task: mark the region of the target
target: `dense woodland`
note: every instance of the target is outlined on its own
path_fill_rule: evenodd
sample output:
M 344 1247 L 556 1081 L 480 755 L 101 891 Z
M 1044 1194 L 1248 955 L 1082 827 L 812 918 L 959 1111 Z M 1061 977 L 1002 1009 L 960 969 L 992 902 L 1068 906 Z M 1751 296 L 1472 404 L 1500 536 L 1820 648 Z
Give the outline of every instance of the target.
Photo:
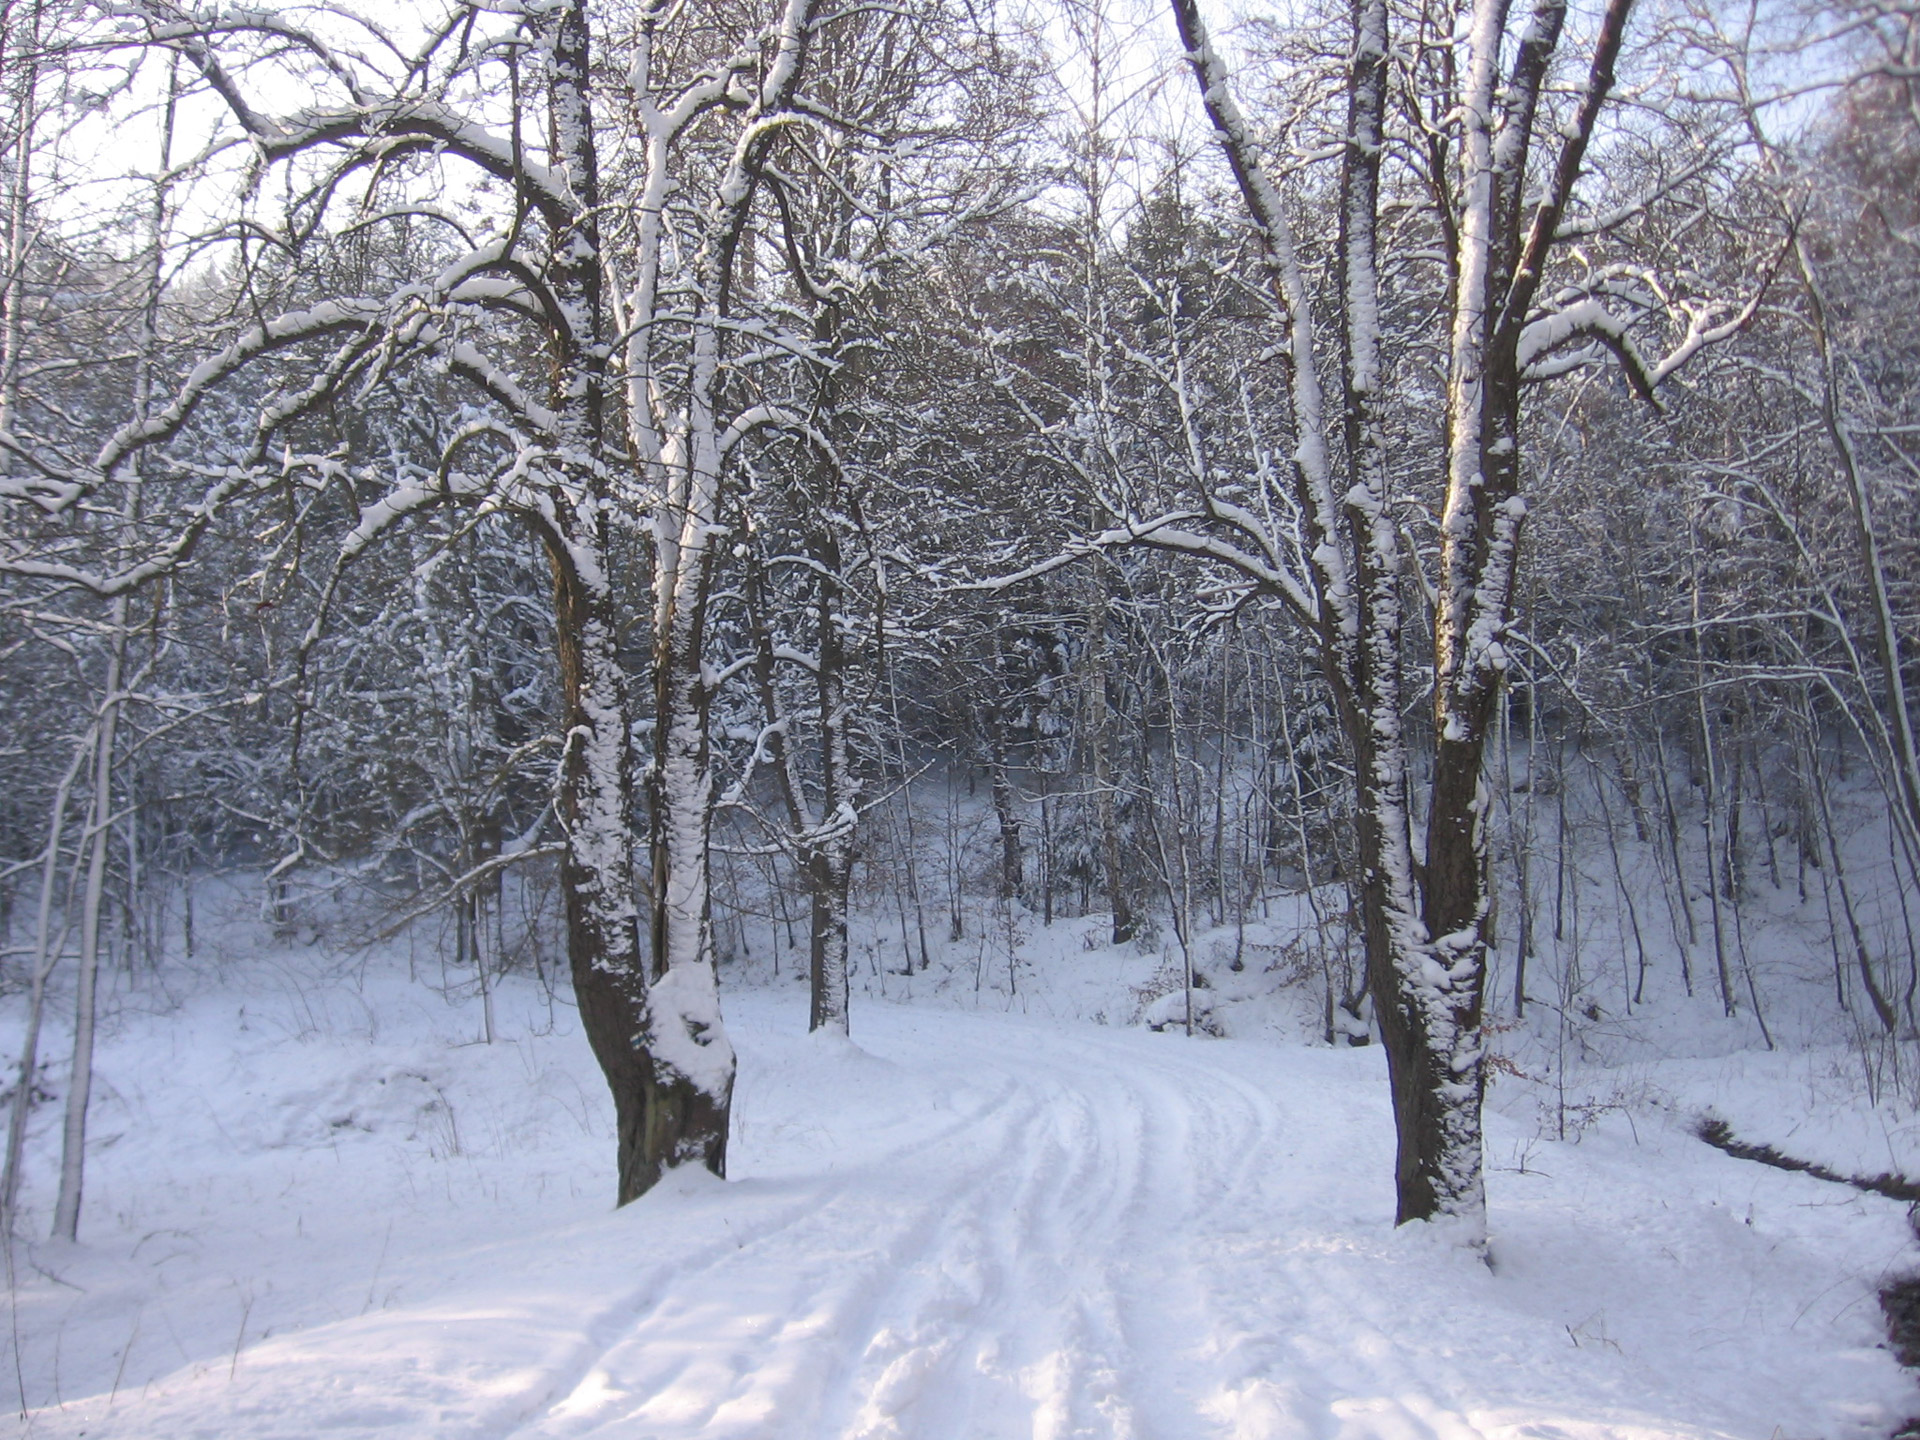
M 1920 13 L 1909 4 L 1362 0 L 1283 7 L 824 0 L 481 0 L 400 10 L 2 0 L 0 325 L 0 928 L 6 986 L 29 993 L 0 1204 L 11 1227 L 32 1097 L 46 1076 L 66 1109 L 57 1232 L 78 1227 L 96 988 L 194 947 L 196 881 L 244 873 L 278 928 L 350 912 L 367 938 L 426 922 L 476 984 L 520 968 L 563 975 L 616 1102 L 621 1202 L 683 1163 L 724 1171 L 734 1064 L 720 997 L 745 916 L 781 917 L 807 954 L 815 1028 L 847 1029 L 850 909 L 878 907 L 908 968 L 983 915 L 1110 916 L 1112 941 L 1186 947 L 1282 892 L 1311 898 L 1327 1041 L 1384 1044 L 1393 1070 L 1399 1216 L 1483 1228 L 1480 1115 L 1488 1033 L 1537 1006 L 1631 1013 L 1651 967 L 1678 963 L 1745 1039 L 1772 1046 L 1767 982 L 1749 962 L 1753 896 L 1792 890 L 1825 916 L 1824 986 L 1884 1084 L 1920 1086 L 1920 741 Z M 1634 951 L 1623 973 L 1570 973 L 1560 948 L 1598 894 Z M 1885 830 L 1886 867 L 1858 874 L 1859 836 Z

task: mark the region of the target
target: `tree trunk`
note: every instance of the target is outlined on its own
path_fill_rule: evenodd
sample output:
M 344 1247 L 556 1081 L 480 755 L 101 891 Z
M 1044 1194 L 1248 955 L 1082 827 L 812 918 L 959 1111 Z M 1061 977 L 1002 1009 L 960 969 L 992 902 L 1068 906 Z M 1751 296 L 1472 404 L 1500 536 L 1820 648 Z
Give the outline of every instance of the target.
M 659 1165 L 647 1151 L 652 1077 L 645 1046 L 649 1020 L 646 972 L 640 953 L 631 850 L 632 787 L 627 715 L 606 595 L 588 591 L 563 553 L 554 555 L 556 623 L 567 742 L 561 773 L 559 808 L 567 843 L 560 869 L 570 969 L 584 1031 L 616 1103 L 617 1204 L 635 1199 L 658 1177 Z
M 845 841 L 834 841 L 811 853 L 806 866 L 812 901 L 809 1031 L 827 1030 L 845 1036 L 849 1030 L 848 979 L 849 932 L 848 911 L 852 848 Z
M 986 722 L 989 750 L 988 764 L 991 800 L 996 817 L 1001 844 L 999 899 L 1009 903 L 1020 898 L 1024 872 L 1021 830 L 1010 773 L 1010 764 L 1001 726 L 1001 716 L 996 712 L 989 715 Z
M 18 77 L 9 97 L 17 105 L 8 204 L 5 273 L 0 275 L 0 432 L 11 432 L 16 426 L 21 363 L 33 189 L 33 169 L 40 40 L 41 4 L 30 6 L 24 32 L 12 45 L 13 55 L 0 55 Z M 0 478 L 14 473 L 12 451 L 0 449 Z
M 1111 943 L 1118 945 L 1131 940 L 1138 931 L 1125 874 L 1112 764 L 1113 743 L 1105 639 L 1106 617 L 1106 564 L 1096 555 L 1091 567 L 1087 665 L 1088 741 L 1090 745 L 1100 846 L 1100 859 L 1111 916 Z
M 736 1057 L 721 1022 L 711 922 L 710 847 L 713 806 L 707 718 L 708 693 L 700 662 L 705 580 L 700 578 L 698 594 L 681 594 L 692 613 L 671 617 L 656 651 L 656 753 L 652 805 L 652 926 L 649 1109 L 642 1145 L 645 1183 L 650 1186 L 663 1168 L 697 1162 L 723 1177 Z M 696 569 L 705 569 L 705 554 L 682 558 Z
M 558 523 L 550 530 L 567 721 L 561 804 L 569 845 L 561 870 L 569 920 L 569 955 L 585 1028 L 614 1095 L 618 1133 L 618 1204 L 639 1197 L 669 1168 L 696 1161 L 723 1175 L 735 1058 L 720 1021 L 711 929 L 708 858 L 712 803 L 702 651 L 709 558 L 721 460 L 712 402 L 720 358 L 717 311 L 738 224 L 723 214 L 700 271 L 706 298 L 696 325 L 684 430 L 662 451 L 655 441 L 636 446 L 655 516 L 654 763 L 652 775 L 650 956 L 640 957 L 634 878 L 631 744 L 605 530 L 607 513 L 621 504 L 605 468 L 571 476 L 571 493 L 554 494 Z M 550 141 L 581 207 L 572 234 L 557 235 L 549 279 L 558 300 L 553 388 L 564 454 L 605 457 L 607 368 L 597 162 L 590 102 L 589 24 L 585 0 L 571 0 L 551 18 Z M 640 291 L 650 294 L 657 269 L 659 235 L 642 239 Z M 666 149 L 658 142 L 648 150 L 650 195 L 665 183 Z M 747 187 L 722 187 L 737 210 Z
M 52 913 L 65 819 L 71 791 L 94 747 L 96 737 L 90 732 L 77 747 L 69 767 L 56 788 L 49 813 L 47 839 L 42 858 L 30 1000 L 14 1094 L 11 1101 L 4 1164 L 0 1169 L 0 1244 L 7 1244 L 13 1232 L 26 1133 L 38 1063 L 38 1042 L 45 1009 L 46 986 L 65 942 L 66 924 L 56 938 L 52 931 Z
M 848 968 L 848 905 L 857 818 L 848 731 L 850 717 L 846 692 L 846 651 L 841 638 L 840 585 L 843 555 L 823 516 L 809 546 L 819 567 L 816 591 L 816 644 L 815 699 L 819 714 L 820 784 L 819 824 L 805 864 L 812 896 L 810 972 L 810 1031 L 826 1029 L 844 1035 L 849 1031 Z M 824 474 L 815 482 L 822 490 L 830 476 Z
M 108 842 L 112 825 L 112 775 L 121 698 L 119 693 L 126 638 L 127 601 L 122 596 L 113 603 L 114 630 L 96 736 L 94 787 L 89 826 L 89 854 L 81 920 L 81 950 L 76 990 L 73 1052 L 64 1119 L 61 1170 L 52 1233 L 55 1238 L 75 1242 L 82 1199 L 86 1124 L 92 1083 L 99 949 Z

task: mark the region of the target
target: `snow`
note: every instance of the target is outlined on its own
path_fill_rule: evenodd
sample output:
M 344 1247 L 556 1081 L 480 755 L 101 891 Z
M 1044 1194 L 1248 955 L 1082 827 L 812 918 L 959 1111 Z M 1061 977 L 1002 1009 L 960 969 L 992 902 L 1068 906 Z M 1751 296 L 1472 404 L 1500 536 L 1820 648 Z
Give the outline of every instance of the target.
M 1560 1440 L 1883 1436 L 1920 1402 L 1884 1348 L 1873 1287 L 1915 1263 L 1915 1241 L 1897 1204 L 1722 1155 L 1690 1134 L 1708 1095 L 1738 1127 L 1771 1112 L 1770 1140 L 1799 1142 L 1847 1106 L 1814 1052 L 1648 1060 L 1587 1072 L 1567 1139 L 1544 1118 L 1542 1089 L 1502 1070 L 1487 1115 L 1492 1267 L 1422 1226 L 1394 1230 L 1389 1102 L 1378 1048 L 1320 1047 L 1296 945 L 1277 919 L 1195 935 L 1196 1016 L 1229 1038 L 1185 1037 L 1177 954 L 1101 944 L 1102 917 L 1040 923 L 1016 911 L 1014 957 L 973 933 L 911 979 L 873 962 L 888 932 L 862 924 L 853 1043 L 805 1036 L 806 987 L 755 958 L 725 964 L 727 1026 L 741 1053 L 729 1182 L 682 1170 L 634 1205 L 612 1212 L 611 1107 L 567 1003 L 522 975 L 495 987 L 500 1044 L 479 1045 L 478 1000 L 432 988 L 431 948 L 354 953 L 275 941 L 242 917 L 215 928 L 221 949 L 120 990 L 105 1013 L 82 1245 L 16 1242 L 12 1326 L 33 1436 L 1282 1437 Z M 26 1233 L 40 1235 L 52 1181 L 48 1135 L 33 1137 Z M 1863 1120 L 1857 1155 L 1829 1128 L 1828 1151 L 1885 1169 L 1892 1143 Z

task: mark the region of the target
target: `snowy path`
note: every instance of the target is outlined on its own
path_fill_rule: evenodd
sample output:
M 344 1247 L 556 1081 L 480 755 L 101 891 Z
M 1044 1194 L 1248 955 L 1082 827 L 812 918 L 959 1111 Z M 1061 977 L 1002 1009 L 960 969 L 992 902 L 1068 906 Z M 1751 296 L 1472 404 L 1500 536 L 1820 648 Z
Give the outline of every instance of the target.
M 160 1381 L 37 1411 L 30 1432 L 41 1436 L 646 1437 L 998 1440 L 1002 1437 L 1311 1437 L 1320 1440 L 1571 1440 L 1575 1437 L 1868 1437 L 1902 1416 L 1913 1389 L 1875 1345 L 1877 1318 L 1857 1277 L 1863 1245 L 1904 1254 L 1897 1209 L 1720 1157 L 1673 1131 L 1632 1139 L 1624 1123 L 1534 1155 L 1525 1174 L 1495 1169 L 1496 1272 L 1417 1232 L 1392 1231 L 1387 1113 L 1377 1054 L 1302 1050 L 876 1006 L 858 1017 L 862 1050 L 837 1050 L 791 1035 L 791 998 L 746 994 L 735 1005 L 744 1058 L 733 1182 L 684 1177 L 618 1215 L 575 1204 L 544 1225 L 522 1208 L 493 1235 L 414 1239 L 367 1284 L 365 1246 L 340 1260 L 362 1314 L 313 1302 L 296 1329 L 202 1353 Z M 358 1203 L 372 1216 L 403 1201 L 374 1166 Z M 1489 1153 L 1522 1153 L 1524 1133 L 1500 1126 Z M 433 1192 L 407 1168 L 407 1195 Z

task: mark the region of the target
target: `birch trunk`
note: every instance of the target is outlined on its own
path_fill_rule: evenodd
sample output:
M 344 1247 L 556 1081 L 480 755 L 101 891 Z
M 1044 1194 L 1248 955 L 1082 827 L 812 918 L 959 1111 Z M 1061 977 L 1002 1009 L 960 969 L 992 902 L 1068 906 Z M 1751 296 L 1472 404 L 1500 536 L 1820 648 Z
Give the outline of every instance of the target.
M 95 747 L 95 738 L 89 730 L 56 789 L 49 813 L 47 842 L 42 858 L 30 1000 L 14 1094 L 10 1106 L 4 1168 L 0 1170 L 0 1243 L 7 1243 L 13 1235 L 26 1132 L 38 1062 L 38 1040 L 44 1016 L 46 985 L 65 945 L 66 926 L 57 937 L 52 933 L 52 914 L 66 814 L 72 789 Z
M 111 601 L 105 690 L 96 722 L 90 852 L 83 901 L 73 1054 L 63 1129 L 63 1153 L 53 1229 L 54 1238 L 76 1241 L 84 1181 L 85 1139 L 93 1072 L 98 968 L 108 849 L 112 827 L 112 795 L 118 724 L 123 704 L 123 678 L 128 657 L 130 602 L 124 591 Z M 177 100 L 177 62 L 170 62 L 156 178 L 150 199 L 148 248 L 132 400 L 136 415 L 147 419 L 152 407 L 172 146 Z M 133 535 L 142 518 L 142 456 L 135 455 L 126 468 L 119 545 L 123 564 L 133 559 Z M 130 810 L 127 820 L 131 847 L 138 814 Z M 130 865 L 127 901 L 131 911 L 135 878 Z
M 125 646 L 126 601 L 123 596 L 113 603 L 114 630 L 106 677 L 106 691 L 97 720 L 89 833 L 90 844 L 81 920 L 81 947 L 75 997 L 75 1029 L 68 1091 L 65 1104 L 61 1169 L 52 1233 L 55 1239 L 75 1242 L 82 1198 L 86 1126 L 92 1081 L 100 934 L 106 874 L 106 853 L 112 826 L 112 778 L 120 703 L 120 685 Z

